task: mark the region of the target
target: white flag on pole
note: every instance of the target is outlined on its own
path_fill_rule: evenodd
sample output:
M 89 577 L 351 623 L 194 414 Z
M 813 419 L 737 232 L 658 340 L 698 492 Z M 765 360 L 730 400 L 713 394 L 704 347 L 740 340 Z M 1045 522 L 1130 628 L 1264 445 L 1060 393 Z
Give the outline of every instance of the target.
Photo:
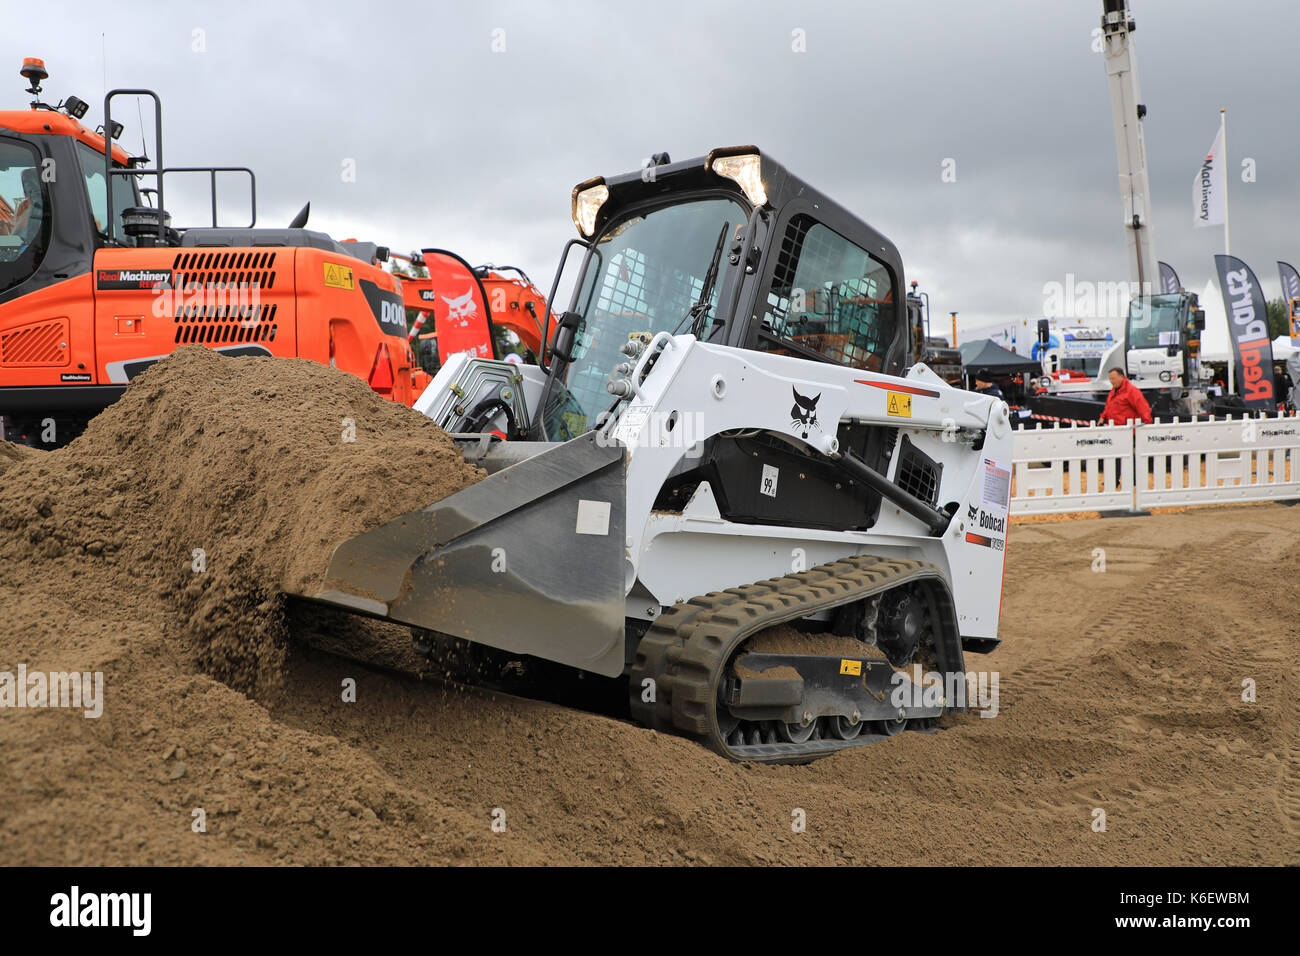
M 1224 133 L 1222 125 L 1209 152 L 1198 170 L 1194 182 L 1194 220 L 1197 227 L 1224 225 L 1226 185 L 1226 176 L 1224 148 Z

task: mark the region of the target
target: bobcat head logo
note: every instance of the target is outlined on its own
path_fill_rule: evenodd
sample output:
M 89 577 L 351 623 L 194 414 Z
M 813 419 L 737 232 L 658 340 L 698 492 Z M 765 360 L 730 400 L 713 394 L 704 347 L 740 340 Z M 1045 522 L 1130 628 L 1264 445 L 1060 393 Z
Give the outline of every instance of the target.
M 972 522 L 976 522 L 978 517 L 979 511 L 977 505 L 968 505 L 968 520 Z
M 477 317 L 478 313 L 477 305 L 473 299 L 473 288 L 458 298 L 448 298 L 439 296 L 447 306 L 449 319 L 458 320 L 461 327 L 468 326 L 469 320 Z
M 792 428 L 801 432 L 801 437 L 807 440 L 810 430 L 815 429 L 821 430 L 817 418 L 816 409 L 821 393 L 810 399 L 801 395 L 792 387 L 795 403 L 792 408 Z

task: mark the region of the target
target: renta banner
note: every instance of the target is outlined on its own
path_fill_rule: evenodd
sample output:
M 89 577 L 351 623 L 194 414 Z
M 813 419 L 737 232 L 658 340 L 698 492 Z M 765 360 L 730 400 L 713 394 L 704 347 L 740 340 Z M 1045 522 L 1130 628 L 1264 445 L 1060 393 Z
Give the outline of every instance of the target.
M 1161 292 L 1164 294 L 1176 294 L 1182 289 L 1181 282 L 1176 272 L 1171 265 L 1162 261 L 1158 263 L 1159 267 Z
M 1236 369 L 1236 382 L 1247 407 L 1258 410 L 1275 411 L 1277 406 L 1273 374 L 1273 356 L 1268 324 L 1266 305 L 1262 289 L 1252 270 L 1241 260 L 1233 256 L 1217 254 L 1215 258 Z

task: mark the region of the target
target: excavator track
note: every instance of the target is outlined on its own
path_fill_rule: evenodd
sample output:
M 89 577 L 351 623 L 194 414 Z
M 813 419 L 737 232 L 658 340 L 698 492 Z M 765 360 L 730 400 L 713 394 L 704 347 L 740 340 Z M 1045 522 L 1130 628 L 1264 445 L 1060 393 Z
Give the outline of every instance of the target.
M 847 740 L 823 733 L 818 718 L 807 741 L 784 740 L 768 726 L 742 726 L 720 700 L 721 685 L 744 642 L 766 629 L 878 595 L 915 582 L 930 582 L 936 599 L 931 613 L 946 633 L 934 636 L 939 666 L 946 673 L 963 671 L 963 664 L 953 608 L 940 569 L 926 562 L 866 555 L 848 558 L 800 572 L 696 597 L 661 614 L 639 642 L 630 675 L 629 700 L 632 717 L 648 727 L 693 738 L 729 759 L 746 762 L 804 763 L 835 752 L 885 739 L 906 724 L 903 713 L 881 733 L 862 732 Z M 863 660 L 864 665 L 887 663 Z

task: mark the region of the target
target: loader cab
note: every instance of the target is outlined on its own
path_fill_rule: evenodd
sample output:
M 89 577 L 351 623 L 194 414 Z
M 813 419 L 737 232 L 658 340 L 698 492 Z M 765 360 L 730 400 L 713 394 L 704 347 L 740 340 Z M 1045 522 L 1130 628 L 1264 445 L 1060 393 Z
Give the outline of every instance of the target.
M 551 367 L 551 388 L 540 414 L 544 437 L 563 441 L 588 431 L 612 401 L 605 387 L 629 336 L 662 332 L 694 334 L 700 340 L 896 375 L 908 360 L 910 337 L 904 306 L 902 263 L 895 246 L 873 229 L 752 146 L 714 150 L 706 156 L 674 164 L 663 154 L 641 171 L 607 179 L 600 176 L 575 186 L 572 199 L 574 222 L 587 246 L 568 314 L 574 342 Z
M 547 383 L 533 432 L 550 441 L 566 441 L 589 431 L 615 403 L 607 387 L 615 367 L 628 360 L 620 349 L 634 336 L 647 339 L 658 333 L 691 334 L 702 342 L 897 375 L 910 360 L 911 336 L 906 314 L 902 262 L 893 243 L 751 145 L 721 150 L 685 162 L 671 163 L 664 154 L 640 172 L 588 180 L 573 189 L 573 219 L 587 246 L 569 310 L 560 318 L 551 349 Z M 751 434 L 714 437 L 683 461 L 661 492 L 656 508 L 679 509 L 702 481 L 707 481 L 725 518 L 746 523 L 791 523 L 837 530 L 871 527 L 879 510 L 880 495 L 844 479 L 830 463 L 816 462 L 756 429 Z M 840 425 L 839 444 L 883 472 L 899 437 L 892 427 Z M 759 492 L 763 462 L 800 473 L 808 493 L 781 503 Z M 792 415 L 806 414 L 817 397 L 791 394 Z
M 563 403 L 553 408 L 546 424 L 553 437 L 575 437 L 594 426 L 596 414 L 611 403 L 606 384 L 611 370 L 625 358 L 619 350 L 633 336 L 660 332 L 691 333 L 703 340 L 717 340 L 724 330 L 725 320 L 719 313 L 720 285 L 716 278 L 726 264 L 722 256 L 735 233 L 742 230 L 751 213 L 743 201 L 719 189 L 671 195 L 632 205 L 598 234 L 587 258 L 571 311 L 582 317 L 574 332 L 572 359 L 565 372 Z

